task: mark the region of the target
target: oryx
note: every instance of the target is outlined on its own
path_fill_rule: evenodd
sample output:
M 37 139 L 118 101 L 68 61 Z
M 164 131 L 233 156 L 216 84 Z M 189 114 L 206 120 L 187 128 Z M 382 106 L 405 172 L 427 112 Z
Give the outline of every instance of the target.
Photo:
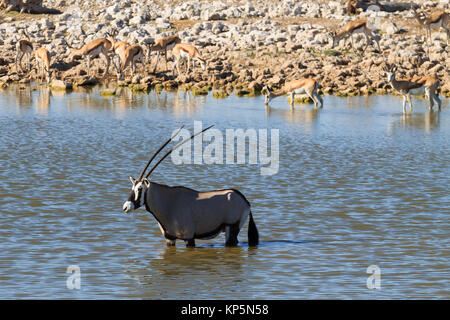
M 177 136 L 180 130 L 157 150 L 149 160 L 137 179 L 130 177 L 132 188 L 131 194 L 123 206 L 123 211 L 127 213 L 143 206 L 155 217 L 168 246 L 174 246 L 177 238 L 185 241 L 187 246 L 195 246 L 195 239 L 211 239 L 215 237 L 221 232 L 225 232 L 226 236 L 225 246 L 235 246 L 238 242 L 238 233 L 249 216 L 248 235 L 248 246 L 256 246 L 259 241 L 259 235 L 251 211 L 250 204 L 240 191 L 233 189 L 227 189 L 202 192 L 180 186 L 172 187 L 147 180 L 151 173 L 171 152 L 198 134 L 207 130 L 213 126 L 211 126 L 193 135 L 189 139 L 185 139 L 167 152 L 148 172 L 144 177 L 144 174 L 151 162 L 162 149 Z

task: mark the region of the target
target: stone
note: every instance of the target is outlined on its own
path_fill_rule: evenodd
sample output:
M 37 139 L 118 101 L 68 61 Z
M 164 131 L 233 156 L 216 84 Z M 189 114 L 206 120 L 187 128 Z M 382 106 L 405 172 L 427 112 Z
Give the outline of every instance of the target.
M 66 81 L 55 79 L 53 79 L 50 84 L 50 87 L 55 90 L 67 90 L 72 88 L 72 84 Z

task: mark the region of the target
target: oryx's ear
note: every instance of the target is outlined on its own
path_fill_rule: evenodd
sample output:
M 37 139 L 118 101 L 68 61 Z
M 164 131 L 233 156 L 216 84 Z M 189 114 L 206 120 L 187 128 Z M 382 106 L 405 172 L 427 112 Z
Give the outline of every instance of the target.
M 130 176 L 129 178 L 132 184 L 134 185 L 136 181 L 133 177 Z
M 391 70 L 392 72 L 396 72 L 397 70 L 397 66 L 394 66 Z
M 148 188 L 150 184 L 151 183 L 147 180 L 149 179 L 144 178 L 143 181 L 144 184 L 146 188 Z

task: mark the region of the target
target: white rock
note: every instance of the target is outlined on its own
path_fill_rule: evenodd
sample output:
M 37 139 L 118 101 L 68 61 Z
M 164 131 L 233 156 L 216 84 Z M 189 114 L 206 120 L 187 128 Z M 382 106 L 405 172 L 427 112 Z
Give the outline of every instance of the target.
M 116 3 L 115 5 L 113 5 L 107 8 L 106 11 L 108 13 L 112 15 L 113 15 L 118 12 L 120 11 L 119 7 Z

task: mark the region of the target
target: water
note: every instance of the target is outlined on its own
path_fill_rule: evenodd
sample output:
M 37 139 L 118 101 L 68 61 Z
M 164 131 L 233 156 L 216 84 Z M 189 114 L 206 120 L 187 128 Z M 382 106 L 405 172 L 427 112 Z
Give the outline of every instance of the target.
M 322 111 L 299 105 L 291 112 L 284 97 L 274 100 L 269 110 L 265 108 L 262 97 L 215 100 L 211 96 L 194 98 L 182 93 L 134 95 L 125 90 L 118 97 L 106 98 L 99 95 L 98 89 L 76 92 L 66 95 L 35 86 L 11 87 L 0 94 L 0 298 L 107 299 L 113 298 L 162 299 L 348 299 L 450 298 L 449 252 L 450 118 L 449 101 L 444 99 L 442 112 L 428 113 L 424 100 L 414 99 L 415 111 L 407 117 L 401 113 L 401 99 L 393 96 L 338 98 L 326 95 Z M 127 216 L 120 211 L 130 191 L 129 175 L 137 176 L 150 155 L 181 123 L 191 130 L 195 119 L 203 122 L 204 126 L 211 124 L 223 132 L 229 128 L 280 129 L 280 169 L 276 175 L 260 176 L 260 165 L 174 165 L 169 158 L 151 175 L 154 181 L 171 185 L 182 185 L 200 190 L 209 190 L 233 187 L 242 191 L 251 203 L 261 242 L 257 248 L 249 248 L 246 243 L 246 225 L 239 236 L 240 244 L 234 248 L 224 247 L 224 236 L 208 241 L 198 241 L 195 249 L 187 248 L 179 240 L 176 248 L 167 248 L 154 218 L 142 208 Z M 71 264 L 80 267 L 81 289 L 69 290 L 66 282 L 71 273 L 65 273 Z M 370 265 L 379 266 L 381 289 L 368 289 L 366 283 Z

